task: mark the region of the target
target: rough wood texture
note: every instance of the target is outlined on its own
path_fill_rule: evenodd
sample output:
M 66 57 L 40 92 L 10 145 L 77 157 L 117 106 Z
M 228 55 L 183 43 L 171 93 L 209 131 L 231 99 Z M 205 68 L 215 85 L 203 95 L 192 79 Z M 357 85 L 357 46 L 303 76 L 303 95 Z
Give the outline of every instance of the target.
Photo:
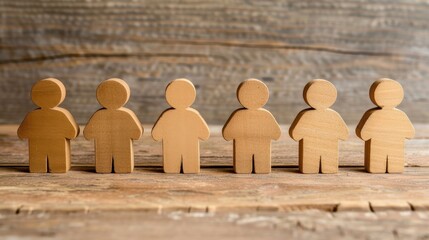
M 114 175 L 96 175 L 93 166 L 74 167 L 66 174 L 27 174 L 28 168 L 11 166 L 26 163 L 27 155 L 25 151 L 26 145 L 15 136 L 17 126 L 0 126 L 0 223 L 0 236 L 8 238 L 24 239 L 42 237 L 51 237 L 65 239 L 87 238 L 98 239 L 115 239 L 119 238 L 138 239 L 145 237 L 152 239 L 163 238 L 188 239 L 203 236 L 207 239 L 282 239 L 290 235 L 292 239 L 372 239 L 423 239 L 428 233 L 427 224 L 429 204 L 427 156 L 429 125 L 416 125 L 417 136 L 407 144 L 407 166 L 403 174 L 386 174 L 378 175 L 365 173 L 363 165 L 363 142 L 354 136 L 340 146 L 340 168 L 338 174 L 322 175 L 299 174 L 297 163 L 297 144 L 286 135 L 273 144 L 273 173 L 266 175 L 245 175 L 233 174 L 232 161 L 232 146 L 220 136 L 221 127 L 211 126 L 214 136 L 202 145 L 202 172 L 197 175 L 170 175 L 162 173 L 161 156 L 161 147 L 147 136 L 135 143 L 137 168 L 132 174 Z M 73 146 L 73 165 L 93 165 L 93 155 L 92 144 L 80 137 Z M 283 132 L 289 127 L 283 126 Z
M 206 212 L 249 212 L 264 211 L 285 212 L 309 209 L 333 211 L 343 202 L 358 201 L 367 201 L 373 206 L 372 211 L 403 210 L 411 211 L 411 203 L 421 201 L 428 203 L 429 193 L 427 189 L 429 182 L 427 168 L 408 167 L 403 174 L 380 175 L 367 173 L 359 168 L 341 168 L 338 174 L 320 175 L 299 174 L 297 170 L 292 168 L 274 168 L 271 174 L 246 175 L 233 173 L 232 169 L 216 167 L 202 169 L 200 174 L 184 175 L 163 173 L 161 168 L 136 168 L 132 174 L 110 175 L 95 174 L 92 167 L 74 167 L 66 174 L 28 174 L 25 167 L 0 167 L 0 174 L 0 202 L 5 206 L 15 207 L 16 211 L 29 214 L 40 212 L 95 211 L 134 211 L 166 213 L 174 211 L 191 212 L 195 211 Z
M 350 156 L 359 156 L 360 161 L 348 163 L 359 167 L 342 167 L 338 174 L 326 175 L 311 175 L 297 174 L 296 155 L 292 157 L 291 151 L 272 151 L 277 163 L 270 175 L 241 175 L 233 174 L 231 154 L 229 160 L 221 156 L 222 148 L 217 148 L 215 141 L 203 147 L 205 159 L 204 167 L 200 175 L 164 175 L 160 164 L 161 156 L 156 154 L 149 141 L 141 144 L 136 143 L 137 152 L 148 151 L 145 157 L 141 155 L 137 157 L 146 167 L 136 168 L 134 174 L 118 175 L 95 175 L 93 166 L 75 167 L 69 173 L 60 175 L 44 174 L 36 175 L 28 174 L 28 167 L 6 167 L 5 163 L 12 163 L 4 159 L 19 157 L 21 162 L 26 162 L 27 154 L 12 139 L 4 137 L 13 133 L 14 128 L 6 127 L 1 128 L 0 145 L 2 151 L 0 173 L 0 203 L 9 205 L 8 209 L 15 206 L 17 211 L 44 211 L 58 205 L 69 205 L 65 211 L 92 210 L 99 208 L 106 209 L 127 203 L 127 208 L 139 209 L 143 211 L 200 211 L 209 212 L 242 210 L 243 211 L 288 211 L 296 209 L 314 208 L 332 211 L 343 201 L 363 201 L 374 202 L 373 211 L 402 208 L 406 205 L 415 204 L 421 209 L 426 204 L 420 202 L 429 199 L 428 167 L 418 167 L 427 164 L 427 153 L 423 150 L 427 148 L 428 125 L 417 128 L 422 135 L 418 136 L 423 142 L 410 141 L 411 145 L 407 156 L 408 166 L 403 174 L 377 175 L 365 173 L 363 166 L 363 144 L 354 147 L 344 147 L 345 151 L 351 153 Z M 81 163 L 93 163 L 93 158 L 87 154 L 92 145 L 89 141 L 83 141 L 81 145 L 73 151 L 74 156 L 81 156 Z M 219 127 L 213 140 L 222 140 L 231 149 L 230 144 L 221 139 Z M 357 143 L 347 141 L 348 145 L 352 146 Z M 291 141 L 294 149 L 298 147 Z M 150 156 L 151 161 L 144 161 Z M 421 156 L 425 161 L 419 160 Z
M 262 239 L 279 240 L 290 239 L 295 240 L 310 239 L 314 240 L 341 239 L 359 240 L 364 239 L 381 239 L 392 240 L 396 239 L 419 240 L 427 238 L 429 231 L 427 226 L 428 212 L 396 212 L 374 213 L 339 212 L 335 213 L 312 211 L 305 212 L 279 213 L 267 213 L 215 214 L 172 212 L 168 214 L 159 215 L 155 213 L 127 212 L 112 212 L 93 214 L 76 213 L 67 215 L 63 214 L 45 214 L 8 216 L 0 219 L 1 228 L 0 233 L 6 239 L 61 239 L 100 239 L 104 240 L 117 239 L 175 239 L 180 240 L 199 239 L 203 238 L 209 240 L 226 239 L 237 240 Z
M 166 106 L 163 99 L 164 88 L 169 81 L 181 77 L 189 78 L 197 86 L 198 96 L 195 106 L 210 123 L 223 124 L 233 110 L 239 107 L 233 94 L 237 85 L 244 79 L 254 77 L 263 80 L 271 90 L 271 100 L 267 107 L 280 122 L 290 124 L 297 112 L 305 107 L 300 97 L 303 88 L 307 81 L 316 78 L 328 79 L 339 89 L 338 101 L 334 107 L 344 118 L 348 124 L 356 124 L 362 113 L 371 106 L 367 93 L 368 86 L 377 78 L 388 77 L 401 81 L 407 95 L 401 108 L 408 113 L 412 122 L 425 122 L 429 117 L 428 107 L 429 101 L 429 34 L 429 1 L 412 0 L 374 1 L 361 0 L 341 2 L 330 0 L 323 1 L 303 0 L 280 1 L 274 0 L 250 1 L 238 0 L 216 1 L 187 1 L 131 0 L 88 1 L 4 0 L 0 2 L 0 49 L 0 103 L 0 123 L 19 123 L 27 112 L 33 108 L 29 98 L 30 85 L 39 79 L 52 76 L 62 79 L 70 92 L 65 105 L 83 125 L 98 107 L 93 93 L 100 81 L 113 77 L 120 77 L 127 81 L 131 87 L 132 95 L 129 106 L 143 122 L 152 124 Z

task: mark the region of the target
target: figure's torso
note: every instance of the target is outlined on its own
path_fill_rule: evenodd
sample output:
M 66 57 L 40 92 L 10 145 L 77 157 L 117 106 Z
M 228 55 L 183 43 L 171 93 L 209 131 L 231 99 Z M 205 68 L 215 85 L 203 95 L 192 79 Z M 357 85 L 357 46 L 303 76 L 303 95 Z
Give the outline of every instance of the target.
M 311 109 L 306 111 L 303 116 L 300 120 L 299 125 L 299 129 L 295 129 L 301 132 L 305 140 L 317 143 L 322 143 L 326 141 L 337 142 L 339 138 L 339 133 L 341 128 L 344 126 L 339 125 L 343 123 L 339 115 L 334 111 L 330 109 L 325 110 L 321 110 Z
M 176 144 L 183 144 L 189 141 L 198 141 L 198 135 L 201 124 L 202 125 L 200 117 L 195 110 L 184 110 L 170 109 L 163 114 L 163 118 L 164 123 L 162 127 L 163 135 L 163 140 L 167 142 L 173 142 Z
M 39 139 L 45 141 L 52 141 L 65 140 L 67 127 L 70 123 L 66 122 L 67 119 L 62 112 L 52 109 L 37 109 L 28 114 L 28 118 L 30 119 L 28 127 L 29 139 Z
M 260 141 L 264 139 L 269 142 L 272 138 L 272 132 L 267 129 L 277 128 L 277 124 L 274 119 L 272 115 L 267 110 L 263 109 L 250 110 L 246 109 L 241 109 L 234 113 L 231 123 L 234 126 L 228 126 L 231 130 L 234 139 L 246 140 L 251 141 Z

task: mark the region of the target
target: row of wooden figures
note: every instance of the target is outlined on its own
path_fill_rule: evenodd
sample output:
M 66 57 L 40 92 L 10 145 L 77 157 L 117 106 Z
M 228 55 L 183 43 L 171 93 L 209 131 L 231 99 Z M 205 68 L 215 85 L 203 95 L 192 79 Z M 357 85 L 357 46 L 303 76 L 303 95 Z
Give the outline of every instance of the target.
M 70 167 L 70 141 L 79 135 L 79 127 L 70 113 L 65 109 L 57 106 L 65 99 L 66 91 L 64 85 L 57 79 L 49 78 L 37 82 L 33 87 L 31 93 L 32 101 L 39 107 L 27 115 L 18 129 L 18 136 L 22 139 L 29 139 L 29 172 L 67 172 Z M 95 151 L 96 173 L 129 173 L 133 171 L 134 163 L 132 141 L 140 138 L 143 132 L 141 124 L 136 116 L 131 110 L 124 107 L 130 96 L 129 86 L 123 80 L 114 78 L 104 81 L 97 87 L 96 96 L 102 108 L 95 112 L 84 129 L 84 135 L 87 140 L 95 140 Z M 368 110 L 363 116 L 356 130 L 356 135 L 365 141 L 365 168 L 370 173 L 398 173 L 404 171 L 404 140 L 413 137 L 416 131 L 405 113 L 395 107 L 401 103 L 404 95 L 402 87 L 398 82 L 390 79 L 380 79 L 371 85 L 369 97 L 377 107 Z M 300 112 L 291 126 L 289 132 L 290 136 L 299 143 L 299 168 L 302 173 L 336 173 L 338 169 L 338 141 L 347 139 L 349 134 L 348 127 L 337 112 L 329 108 L 336 101 L 337 91 L 333 84 L 325 80 L 318 79 L 309 82 L 305 87 L 303 93 L 304 100 L 311 107 Z M 233 164 L 235 173 L 269 173 L 271 169 L 271 141 L 279 139 L 281 132 L 279 125 L 271 113 L 263 108 L 269 97 L 269 90 L 263 82 L 255 79 L 250 79 L 241 83 L 237 90 L 237 99 L 243 107 L 233 112 L 223 128 L 222 133 L 226 141 L 233 140 L 234 156 Z M 196 96 L 195 86 L 188 80 L 179 78 L 169 83 L 165 93 L 167 102 L 171 107 L 163 112 L 152 129 L 152 138 L 163 143 L 163 168 L 166 173 L 198 173 L 200 169 L 199 141 L 209 139 L 209 127 L 196 109 L 191 108 Z

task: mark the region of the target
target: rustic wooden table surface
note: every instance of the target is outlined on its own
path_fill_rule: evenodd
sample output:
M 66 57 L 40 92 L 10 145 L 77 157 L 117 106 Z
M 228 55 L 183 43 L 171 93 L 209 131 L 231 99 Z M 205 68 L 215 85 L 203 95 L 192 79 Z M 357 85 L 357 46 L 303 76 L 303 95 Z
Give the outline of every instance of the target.
M 282 138 L 273 144 L 273 173 L 266 175 L 240 175 L 232 173 L 232 145 L 221 138 L 219 126 L 211 126 L 212 136 L 208 141 L 201 144 L 202 160 L 202 171 L 199 175 L 163 174 L 161 166 L 161 144 L 150 139 L 150 126 L 146 126 L 143 139 L 135 142 L 136 168 L 132 174 L 94 174 L 92 144 L 81 136 L 72 143 L 73 168 L 68 174 L 28 174 L 26 142 L 18 140 L 15 134 L 17 125 L 1 125 L 0 133 L 0 236 L 20 238 L 88 238 L 101 239 L 154 237 L 186 239 L 203 237 L 207 239 L 231 238 L 236 239 L 255 239 L 265 237 L 272 239 L 283 239 L 288 236 L 293 239 L 321 239 L 341 237 L 348 239 L 417 239 L 429 236 L 427 225 L 429 215 L 429 179 L 428 143 L 429 125 L 416 125 L 417 137 L 406 144 L 406 156 L 407 166 L 403 174 L 368 174 L 363 171 L 363 143 L 352 134 L 349 140 L 340 144 L 340 173 L 327 175 L 299 174 L 297 166 L 297 144 L 287 136 L 288 126 L 282 126 L 283 132 Z

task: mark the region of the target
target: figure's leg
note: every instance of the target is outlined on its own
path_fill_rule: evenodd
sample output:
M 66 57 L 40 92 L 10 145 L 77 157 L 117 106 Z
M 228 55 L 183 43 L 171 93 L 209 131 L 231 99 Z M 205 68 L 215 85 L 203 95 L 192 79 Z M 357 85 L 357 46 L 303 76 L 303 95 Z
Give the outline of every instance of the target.
M 396 146 L 391 148 L 391 152 L 389 152 L 387 159 L 388 159 L 387 164 L 387 172 L 390 173 L 402 173 L 404 170 L 404 145 L 403 143 L 399 144 L 396 143 L 394 145 Z
M 299 169 L 301 173 L 319 173 L 320 167 L 320 163 L 321 159 L 320 156 L 314 147 L 315 146 L 311 146 L 309 142 L 305 142 L 302 139 L 299 143 Z
M 182 158 L 180 150 L 180 147 L 176 146 L 165 141 L 163 143 L 163 168 L 165 173 L 180 173 L 181 169 L 182 162 Z
M 114 171 L 116 173 L 130 173 L 133 171 L 134 165 L 134 157 L 132 147 L 132 141 L 130 140 L 125 142 L 123 143 L 125 144 L 120 144 L 123 146 L 115 146 L 117 147 L 113 155 Z
M 253 147 L 255 148 L 254 155 L 254 173 L 261 174 L 267 174 L 271 172 L 271 144 L 268 140 L 268 142 L 261 142 Z
M 338 142 L 336 141 L 334 142 L 325 142 L 324 146 L 323 147 L 321 158 L 321 165 L 320 167 L 321 173 L 328 173 L 326 174 L 334 173 L 338 173 L 339 159 Z
M 365 164 L 366 164 L 365 168 L 367 172 L 374 173 L 386 173 L 387 161 L 387 155 L 384 150 L 382 146 L 384 145 L 380 144 L 377 144 L 377 141 L 371 140 L 370 140 L 365 143 L 365 158 L 366 156 Z
M 64 139 L 65 140 L 56 140 L 51 142 L 50 145 L 48 155 L 48 164 L 49 172 L 56 173 L 64 173 L 68 171 L 70 167 L 70 146 L 68 140 Z
M 251 147 L 252 144 L 245 141 L 238 141 L 234 140 L 234 147 L 233 145 L 234 154 L 233 158 L 234 158 L 233 162 L 234 168 L 235 173 L 244 174 L 248 174 L 252 173 L 253 167 L 253 152 L 251 151 L 252 145 Z
M 35 140 L 29 140 L 29 171 L 32 173 L 44 173 L 48 172 L 47 163 L 47 155 L 45 151 L 43 151 L 43 142 L 42 142 Z
M 200 171 L 200 157 L 199 144 L 198 139 L 196 142 L 192 144 L 188 144 L 182 155 L 183 173 L 199 173 Z
M 96 172 L 99 173 L 112 173 L 112 168 L 113 160 L 112 149 L 109 142 L 108 141 L 102 142 L 104 141 L 97 141 L 96 139 L 95 144 L 95 158 Z

